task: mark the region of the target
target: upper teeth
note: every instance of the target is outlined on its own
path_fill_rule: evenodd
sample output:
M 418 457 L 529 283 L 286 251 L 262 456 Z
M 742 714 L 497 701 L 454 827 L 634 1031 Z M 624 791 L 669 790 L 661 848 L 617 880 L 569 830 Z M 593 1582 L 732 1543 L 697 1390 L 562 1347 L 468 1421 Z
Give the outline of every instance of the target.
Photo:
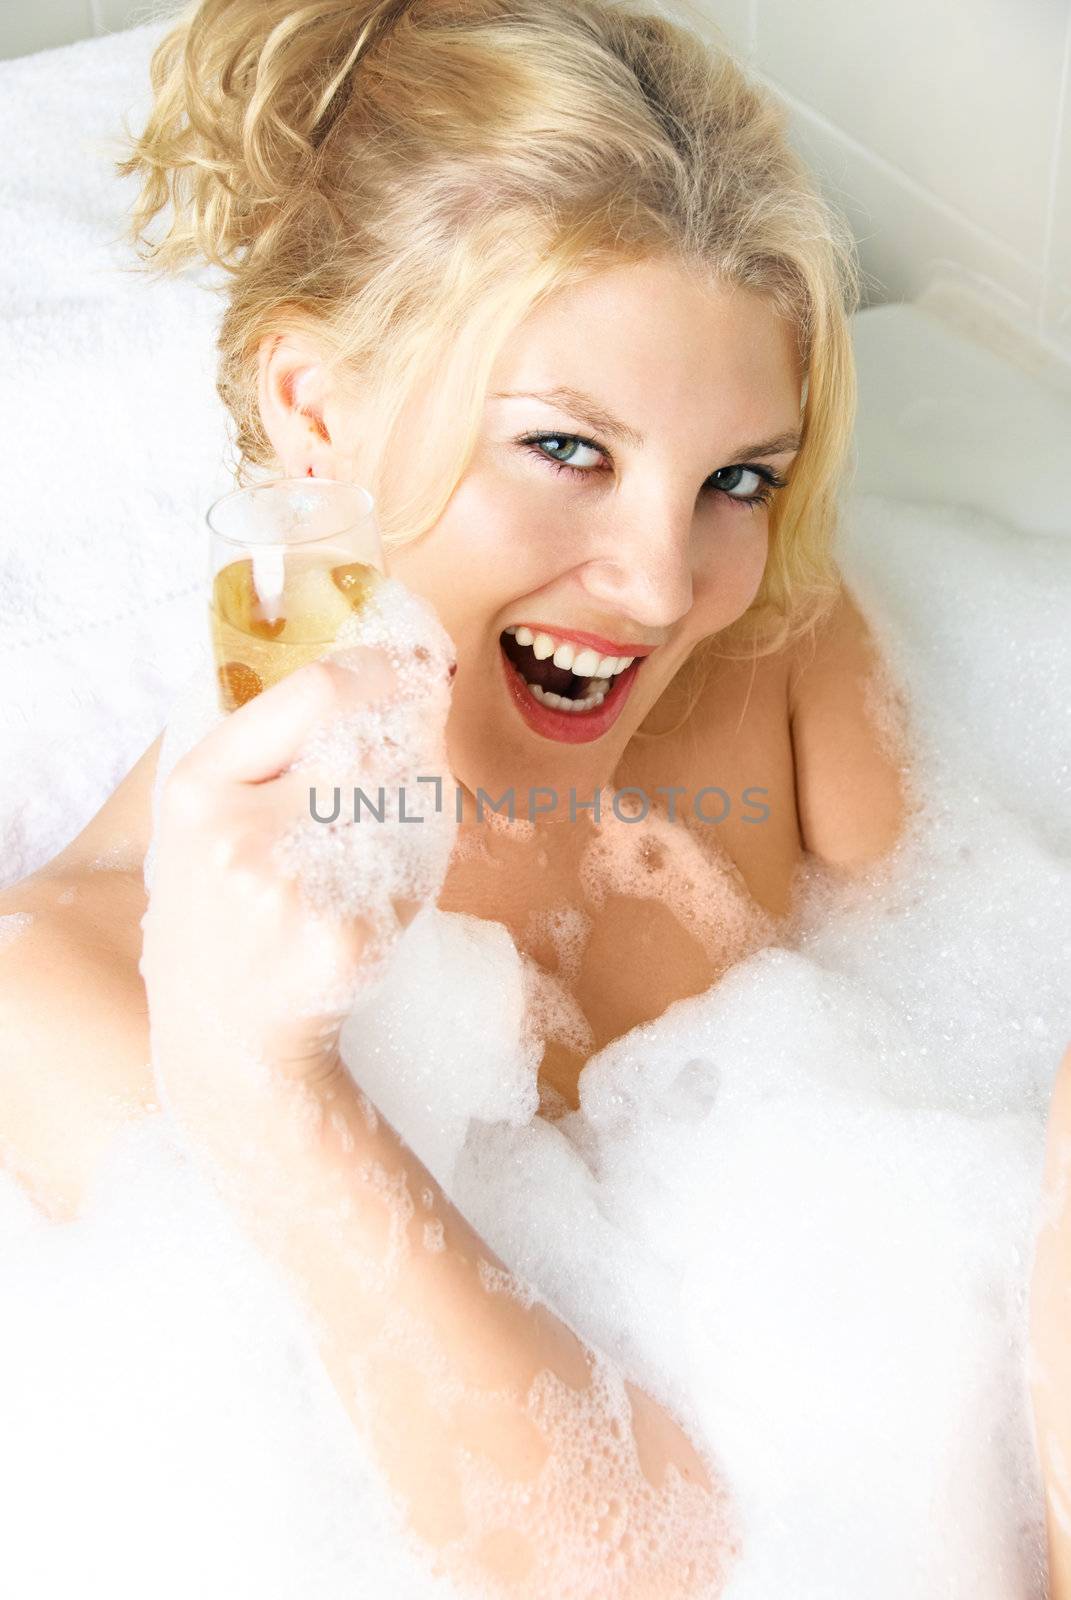
M 565 640 L 558 640 L 544 632 L 535 633 L 525 626 L 511 626 L 504 631 L 515 636 L 519 644 L 531 647 L 537 659 L 542 660 L 552 655 L 555 665 L 583 678 L 608 678 L 625 670 L 637 658 L 631 657 L 601 656 L 591 647 L 578 647 Z

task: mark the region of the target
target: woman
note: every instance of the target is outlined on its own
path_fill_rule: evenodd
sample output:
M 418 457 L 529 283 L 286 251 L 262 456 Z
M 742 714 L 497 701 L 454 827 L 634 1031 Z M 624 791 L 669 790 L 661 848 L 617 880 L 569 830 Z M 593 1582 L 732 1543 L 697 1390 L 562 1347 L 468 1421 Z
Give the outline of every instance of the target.
M 180 19 L 154 56 L 155 108 L 124 169 L 143 181 L 131 231 L 142 239 L 172 203 L 147 256 L 162 271 L 207 258 L 232 274 L 220 335 L 220 383 L 244 462 L 277 473 L 366 483 L 375 494 L 392 574 L 435 607 L 457 650 L 446 736 L 451 770 L 466 796 L 465 827 L 437 904 L 499 921 L 572 1006 L 579 1030 L 548 1041 L 540 1073 L 545 1114 L 576 1104 L 584 1060 L 610 1040 L 712 984 L 736 959 L 788 927 L 799 866 L 810 856 L 845 871 L 889 852 L 905 822 L 904 772 L 872 693 L 880 662 L 830 557 L 854 395 L 848 317 L 857 300 L 852 241 L 785 142 L 781 116 L 725 55 L 663 20 L 592 0 L 412 0 L 411 4 L 206 0 Z M 290 767 L 313 726 L 392 692 L 391 668 L 372 654 L 358 675 L 328 663 L 303 669 L 237 711 L 180 761 L 163 788 L 149 910 L 142 884 L 159 739 L 75 842 L 0 905 L 34 919 L 5 955 L 3 992 L 14 1041 L 0 1128 L 6 1162 L 52 1216 L 72 1217 L 123 1121 L 163 1103 L 261 1247 L 284 1266 L 315 1324 L 326 1365 L 406 1514 L 444 1572 L 512 1594 L 715 1594 L 738 1543 L 716 1474 L 666 1407 L 617 1377 L 540 1303 L 527 1300 L 340 1064 L 340 1013 L 315 1008 L 317 973 L 360 982 L 368 925 L 317 916 L 278 870 L 271 850 L 302 804 Z M 640 787 L 704 879 L 642 897 L 604 854 L 591 810 L 538 817 L 533 832 L 480 827 L 470 799 L 539 785 L 566 797 Z M 583 906 L 585 941 L 572 963 L 553 945 L 548 914 Z M 716 786 L 730 801 L 717 825 L 698 797 Z M 472 1460 L 481 1463 L 482 1514 L 472 1514 Z

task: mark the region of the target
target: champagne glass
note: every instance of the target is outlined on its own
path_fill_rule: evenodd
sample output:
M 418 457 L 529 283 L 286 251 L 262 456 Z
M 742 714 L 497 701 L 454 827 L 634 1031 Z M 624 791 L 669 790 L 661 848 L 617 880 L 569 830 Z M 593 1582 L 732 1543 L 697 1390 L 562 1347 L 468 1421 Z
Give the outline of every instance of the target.
M 220 705 L 226 713 L 234 710 L 289 673 L 330 651 L 345 623 L 359 613 L 386 572 L 381 539 L 371 494 L 355 484 L 312 477 L 270 480 L 228 493 L 211 505 L 206 518 L 211 537 L 211 630 Z

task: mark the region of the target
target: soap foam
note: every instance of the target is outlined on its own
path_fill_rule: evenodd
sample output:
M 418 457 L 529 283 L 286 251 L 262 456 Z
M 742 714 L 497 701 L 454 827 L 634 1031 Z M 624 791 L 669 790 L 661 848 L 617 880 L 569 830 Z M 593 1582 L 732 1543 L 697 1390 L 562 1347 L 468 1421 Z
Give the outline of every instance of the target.
M 663 1464 L 641 1455 L 632 1400 L 621 1371 L 594 1351 L 584 1351 L 581 1374 L 538 1370 L 524 1393 L 468 1380 L 445 1361 L 432 1330 L 399 1301 L 388 1314 L 377 1336 L 351 1363 L 358 1431 L 389 1456 L 394 1438 L 392 1412 L 381 1410 L 383 1395 L 407 1394 L 425 1429 L 426 1450 L 434 1454 L 438 1490 L 425 1537 L 434 1569 L 449 1573 L 465 1595 L 493 1600 L 543 1600 L 550 1593 L 565 1600 L 628 1600 L 636 1594 L 656 1594 L 663 1600 L 697 1600 L 720 1593 L 726 1567 L 736 1558 L 736 1535 L 723 1492 L 686 1479 L 672 1461 Z M 480 1279 L 489 1293 L 506 1295 L 527 1310 L 536 1296 L 513 1275 L 480 1259 Z M 409 1467 L 403 1448 L 397 1482 L 403 1499 Z M 461 1449 L 447 1452 L 442 1441 L 459 1435 Z
M 609 812 L 587 848 L 581 864 L 581 881 L 585 894 L 596 907 L 602 907 L 608 894 L 661 903 L 699 942 L 710 961 L 717 961 L 727 949 L 743 953 L 769 940 L 775 932 L 775 921 L 753 901 L 737 867 L 715 841 L 708 845 L 697 833 L 653 810 L 628 822 Z
M 710 990 L 605 1048 L 580 1077 L 580 1109 L 548 1124 L 474 1126 L 459 1159 L 452 1191 L 482 1235 L 589 1339 L 686 1416 L 722 1465 L 743 1521 L 742 1557 L 725 1590 L 730 1600 L 866 1594 L 869 1600 L 970 1593 L 973 1600 L 1039 1600 L 1046 1593 L 1042 1503 L 1026 1384 L 1026 1306 L 1048 1094 L 1071 1030 L 1068 832 L 1067 636 L 1071 567 L 1065 546 L 1019 545 L 986 519 L 872 501 L 861 507 L 842 563 L 890 665 L 873 683 L 893 752 L 908 721 L 914 818 L 896 855 L 853 882 L 813 864 L 802 875 L 792 940 L 755 951 Z
M 615 1490 L 567 1504 L 582 1452 L 599 1483 L 623 1437 L 622 1374 L 677 1411 L 726 1491 L 717 1516 L 696 1521 L 682 1492 L 678 1520 L 640 1534 L 643 1559 L 706 1537 L 707 1589 L 730 1600 L 897 1600 L 969 1594 L 973 1600 L 1044 1600 L 1044 1515 L 1026 1390 L 1026 1307 L 1050 1089 L 1071 1029 L 1067 981 L 1071 774 L 1066 698 L 1071 544 L 1030 539 L 974 514 L 869 500 L 854 505 L 841 563 L 890 663 L 889 738 L 904 694 L 917 812 L 895 859 L 852 883 L 811 866 L 794 929 L 741 959 L 715 986 L 602 1049 L 580 1077 L 580 1108 L 551 1122 L 536 1114 L 540 1031 L 562 1023 L 502 925 L 427 907 L 400 937 L 379 988 L 359 999 L 342 1033 L 345 1058 L 366 1097 L 405 1137 L 527 1295 L 545 1301 L 595 1350 L 586 1422 L 551 1374 L 534 1387 L 531 1414 L 554 1437 L 555 1465 L 535 1500 L 477 1461 L 466 1484 L 466 1518 L 512 1560 L 541 1538 L 553 1593 L 582 1593 L 615 1531 Z M 220 1215 L 155 1118 L 130 1131 L 83 1222 L 50 1229 L 13 1184 L 0 1192 L 6 1306 L 0 1378 L 9 1569 L 47 1593 L 75 1592 L 95 1565 L 115 1595 L 192 1593 L 210 1567 L 218 1591 L 266 1600 L 373 1592 L 423 1600 L 450 1593 L 441 1569 L 407 1532 L 309 1349 L 292 1308 Z M 603 881 L 649 897 L 656 863 L 631 857 L 623 828 L 623 854 L 597 859 Z M 585 928 L 564 918 L 560 978 L 574 979 Z M 699 901 L 669 861 L 664 905 L 687 916 Z M 418 1250 L 433 1211 L 419 1194 L 402 1202 Z M 420 1363 L 419 1348 L 397 1324 L 393 1348 Z
M 14 912 L 0 916 L 0 952 L 11 946 L 25 934 L 33 924 L 34 918 L 33 913 L 21 912 Z
M 296 880 L 313 911 L 337 921 L 363 920 L 369 935 L 355 987 L 310 998 L 311 1012 L 348 1012 L 363 989 L 382 978 L 401 930 L 396 904 L 401 900 L 415 907 L 434 900 L 443 884 L 458 826 L 443 793 L 451 788 L 444 733 L 449 706 L 449 670 L 454 658 L 453 645 L 430 606 L 395 580 L 380 579 L 359 611 L 343 625 L 328 658 L 360 674 L 370 647 L 385 653 L 394 677 L 387 697 L 351 713 L 326 719 L 311 730 L 290 770 L 303 774 L 317 797 L 315 816 L 311 806 L 275 844 L 280 871 Z M 324 822 L 323 795 L 333 798 Z
M 557 975 L 565 985 L 574 986 L 578 981 L 584 948 L 593 926 L 592 918 L 577 906 L 561 905 L 552 910 L 531 914 L 526 925 L 526 941 L 529 947 L 540 940 L 545 940 L 552 948 L 557 966 Z
M 158 1600 L 187 1600 L 195 1593 L 261 1600 L 352 1600 L 356 1592 L 405 1600 L 461 1600 L 452 1586 L 433 1577 L 375 1473 L 353 1445 L 353 1428 L 323 1369 L 312 1334 L 277 1277 L 252 1250 L 160 1116 L 130 1126 L 120 1138 L 80 1221 L 49 1224 L 13 1180 L 0 1171 L 0 1257 L 3 1263 L 0 1478 L 3 1496 L 5 1592 L 24 1597 L 80 1594 L 91 1571 L 115 1600 L 132 1600 L 150 1591 Z

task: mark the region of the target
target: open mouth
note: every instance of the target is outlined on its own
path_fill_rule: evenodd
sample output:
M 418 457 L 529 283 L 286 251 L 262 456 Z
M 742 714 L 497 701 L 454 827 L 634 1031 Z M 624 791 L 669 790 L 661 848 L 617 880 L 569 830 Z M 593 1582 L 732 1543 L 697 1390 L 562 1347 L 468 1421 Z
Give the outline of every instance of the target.
M 603 656 L 590 647 L 574 646 L 565 642 L 555 644 L 547 634 L 532 634 L 530 628 L 507 628 L 500 637 L 501 647 L 507 659 L 522 677 L 534 699 L 550 709 L 578 716 L 597 710 L 610 697 L 635 658 Z

